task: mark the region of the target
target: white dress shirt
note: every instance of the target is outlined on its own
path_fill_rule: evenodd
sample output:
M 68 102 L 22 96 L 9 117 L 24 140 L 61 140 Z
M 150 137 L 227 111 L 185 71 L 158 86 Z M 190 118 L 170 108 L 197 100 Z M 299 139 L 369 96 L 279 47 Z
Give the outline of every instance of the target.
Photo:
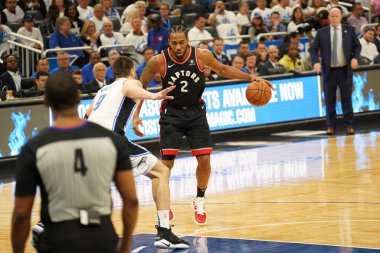
M 21 89 L 21 76 L 19 72 L 6 71 L 11 75 L 11 76 L 14 82 L 16 87 L 16 91 L 20 91 Z
M 331 67 L 342 67 L 347 65 L 347 62 L 344 55 L 343 45 L 343 41 L 342 26 L 340 23 L 337 28 L 337 64 L 333 66 L 332 64 Z M 330 34 L 331 52 L 331 56 L 332 58 L 333 41 L 334 29 L 331 25 L 330 27 Z
M 360 38 L 359 41 L 362 47 L 360 55 L 361 56 L 365 57 L 369 59 L 373 62 L 374 59 L 378 54 L 377 48 L 375 44 L 371 42 L 367 42 L 364 38 Z
M 208 40 L 212 40 L 213 38 L 211 34 L 206 30 L 201 31 L 201 30 L 194 26 L 194 27 L 189 30 L 188 35 L 190 41 L 190 45 L 196 47 L 200 41 Z

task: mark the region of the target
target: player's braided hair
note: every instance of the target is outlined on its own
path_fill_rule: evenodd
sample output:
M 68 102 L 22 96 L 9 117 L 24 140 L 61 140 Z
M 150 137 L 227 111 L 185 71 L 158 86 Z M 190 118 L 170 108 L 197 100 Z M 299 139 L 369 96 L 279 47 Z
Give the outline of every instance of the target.
M 188 37 L 188 29 L 185 27 L 181 25 L 175 25 L 171 27 L 169 34 L 181 32 L 185 34 L 186 37 Z

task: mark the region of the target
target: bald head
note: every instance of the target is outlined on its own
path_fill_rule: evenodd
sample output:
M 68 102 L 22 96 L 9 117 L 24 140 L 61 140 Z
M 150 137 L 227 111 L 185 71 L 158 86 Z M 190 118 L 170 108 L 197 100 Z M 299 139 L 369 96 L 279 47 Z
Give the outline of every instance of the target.
M 335 28 L 341 23 L 342 17 L 342 11 L 338 8 L 332 8 L 329 12 L 329 17 L 330 25 Z

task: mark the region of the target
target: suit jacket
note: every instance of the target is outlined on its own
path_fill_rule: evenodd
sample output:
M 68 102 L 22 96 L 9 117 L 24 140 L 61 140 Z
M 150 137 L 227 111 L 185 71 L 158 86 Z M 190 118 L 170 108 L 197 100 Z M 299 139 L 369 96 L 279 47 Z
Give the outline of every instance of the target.
M 274 67 L 272 63 L 268 60 L 266 61 L 261 64 L 260 64 L 259 68 L 259 72 L 260 76 L 272 75 L 271 74 L 269 70 L 272 69 L 274 69 Z M 279 67 L 284 68 L 284 66 L 283 66 L 277 62 L 278 66 Z
M 331 39 L 330 32 L 331 26 L 325 26 L 317 31 L 317 34 L 312 45 L 311 46 L 309 51 L 310 53 L 312 65 L 319 62 L 319 55 L 323 61 L 321 62 L 322 68 L 322 72 L 325 78 L 328 78 L 330 74 L 331 60 Z M 351 63 L 349 62 L 354 58 L 358 60 L 360 57 L 361 45 L 356 35 L 354 27 L 342 24 L 342 40 L 344 56 L 347 62 L 348 75 L 352 75 Z
M 85 92 L 96 92 L 100 89 L 99 84 L 96 80 L 95 77 L 93 80 L 89 82 L 84 85 L 83 90 Z M 106 83 L 107 84 L 108 84 L 107 80 Z
M 3 88 L 5 85 L 9 91 L 10 90 L 16 91 L 16 86 L 12 77 L 8 72 L 4 72 L 4 73 L 0 75 L 0 89 L 4 89 Z M 31 80 L 29 80 L 21 79 L 21 89 L 28 89 L 34 86 L 34 82 Z M 14 93 L 14 96 L 21 96 L 17 93 Z

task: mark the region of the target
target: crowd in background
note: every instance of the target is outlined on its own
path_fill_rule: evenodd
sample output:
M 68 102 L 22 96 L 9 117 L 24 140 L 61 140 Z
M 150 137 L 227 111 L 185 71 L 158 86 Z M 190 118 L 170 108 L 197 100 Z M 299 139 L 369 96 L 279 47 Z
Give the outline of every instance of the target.
M 81 90 L 85 92 L 93 92 L 113 81 L 112 64 L 121 55 L 127 55 L 134 60 L 139 78 L 149 59 L 168 47 L 169 30 L 174 24 L 187 26 L 189 39 L 192 46 L 211 50 L 217 60 L 251 74 L 263 76 L 288 72 L 300 72 L 311 69 L 310 60 L 299 57 L 300 38 L 306 37 L 312 42 L 317 30 L 329 24 L 329 10 L 334 7 L 339 7 L 342 11 L 345 23 L 354 26 L 362 46 L 359 65 L 380 64 L 380 24 L 367 26 L 369 12 L 364 9 L 371 10 L 372 21 L 379 22 L 380 12 L 379 0 L 346 1 L 351 7 L 337 0 L 326 2 L 322 0 L 283 0 L 229 1 L 199 0 L 194 1 L 154 0 L 141 1 L 111 0 L 77 0 L 72 2 L 67 0 L 0 0 L 1 11 L 0 34 L 0 49 L 2 64 L 0 79 L 0 89 L 13 90 L 16 96 L 41 95 L 37 91 L 42 90 L 49 75 L 56 72 L 63 72 L 73 76 Z M 37 57 L 36 68 L 31 76 L 20 76 L 21 60 L 16 51 L 9 55 L 9 40 L 14 40 L 31 48 L 40 49 L 58 49 L 72 47 L 85 47 L 82 49 L 67 51 L 62 50 L 51 53 L 45 58 Z M 237 54 L 230 56 L 225 54 L 224 48 L 226 44 L 238 44 Z M 211 81 L 224 79 L 205 67 L 206 80 Z M 161 77 L 158 72 L 149 87 L 161 86 Z M 33 39 L 39 43 L 25 39 L 15 38 L 11 32 Z M 58 67 L 50 68 L 51 59 L 55 60 Z M 266 45 L 271 41 L 281 41 L 278 45 Z M 263 36 L 259 34 L 280 32 L 281 33 Z M 249 49 L 252 42 L 256 45 L 254 50 Z

